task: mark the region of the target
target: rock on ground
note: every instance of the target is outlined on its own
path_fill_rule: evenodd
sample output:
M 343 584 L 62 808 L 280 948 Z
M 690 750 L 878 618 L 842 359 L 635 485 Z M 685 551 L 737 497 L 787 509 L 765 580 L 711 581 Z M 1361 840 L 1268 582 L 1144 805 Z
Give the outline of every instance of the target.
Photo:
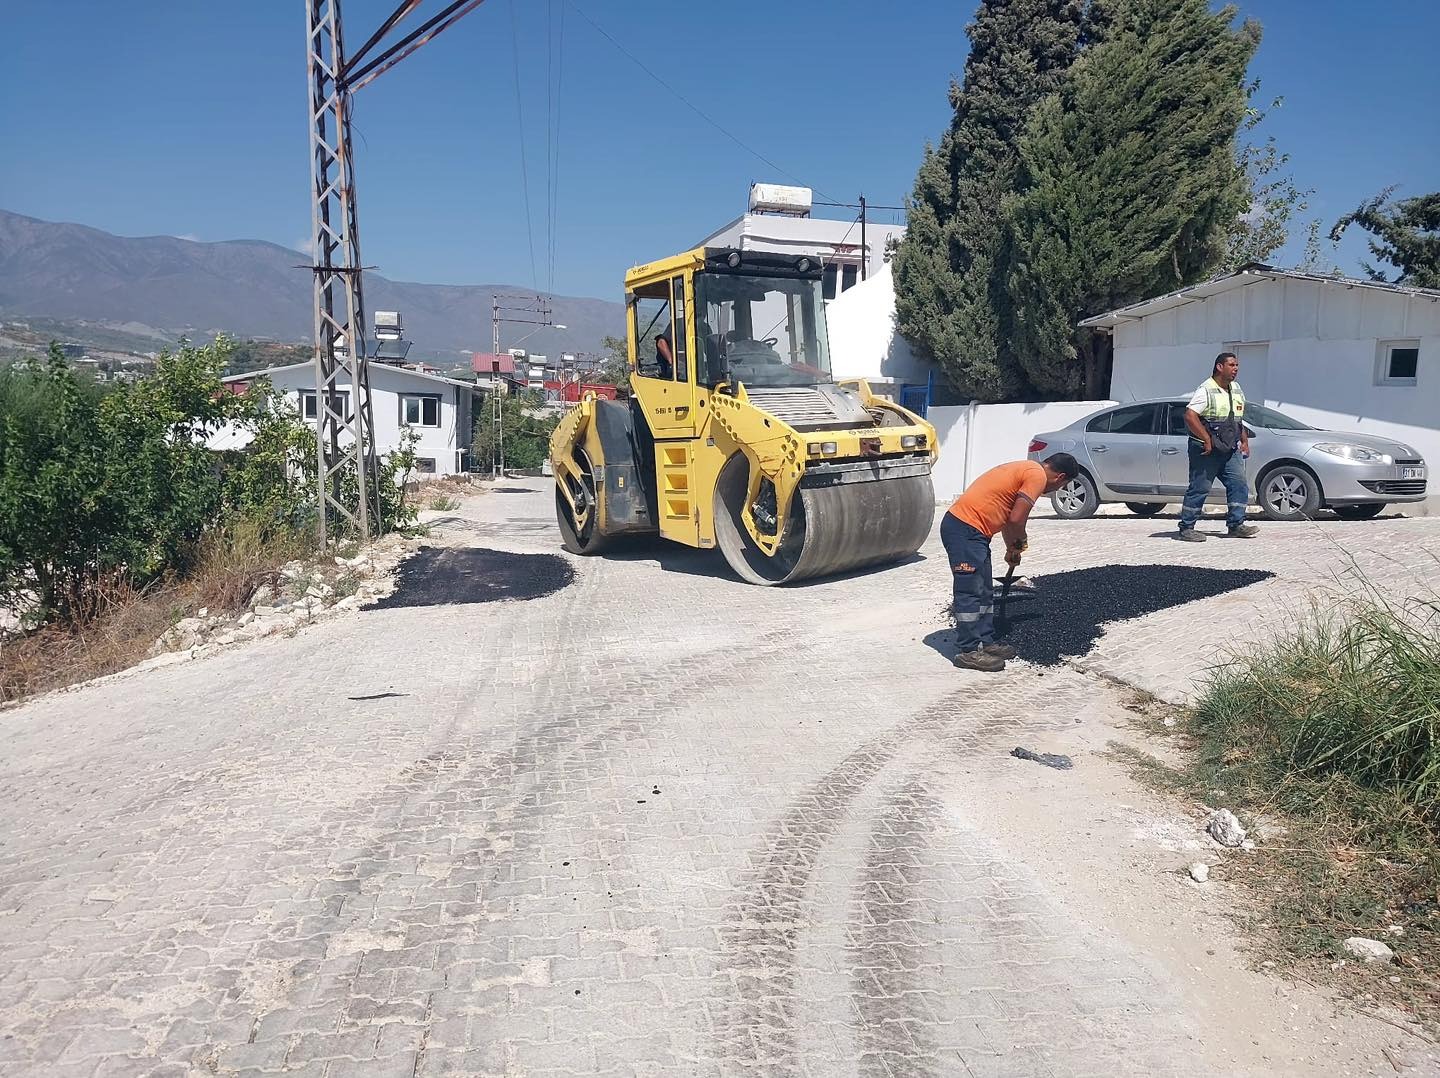
M 1394 959 L 1394 951 L 1383 942 L 1362 937 L 1350 937 L 1345 940 L 1343 945 L 1346 952 L 1354 957 L 1359 958 L 1367 962 L 1388 962 Z
M 1207 820 L 1206 831 L 1220 844 L 1229 847 L 1240 847 L 1247 837 L 1246 830 L 1230 810 L 1220 809 L 1211 813 Z

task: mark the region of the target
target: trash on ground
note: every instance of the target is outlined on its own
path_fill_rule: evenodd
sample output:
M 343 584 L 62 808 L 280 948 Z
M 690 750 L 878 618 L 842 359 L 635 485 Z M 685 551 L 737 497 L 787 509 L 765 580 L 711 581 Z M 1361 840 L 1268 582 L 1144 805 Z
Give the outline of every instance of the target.
M 1016 747 L 1011 751 L 1010 755 L 1017 758 L 1037 762 L 1049 767 L 1057 769 L 1070 769 L 1074 766 L 1072 760 L 1066 755 L 1046 753 L 1039 753 L 1020 747 Z

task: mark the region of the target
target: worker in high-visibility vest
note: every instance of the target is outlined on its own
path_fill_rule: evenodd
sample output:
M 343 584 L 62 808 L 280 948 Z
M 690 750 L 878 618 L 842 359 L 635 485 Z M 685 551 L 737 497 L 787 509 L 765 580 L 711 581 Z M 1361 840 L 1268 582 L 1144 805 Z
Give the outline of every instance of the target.
M 1223 352 L 1215 359 L 1211 377 L 1199 386 L 1188 403 L 1184 416 L 1189 433 L 1189 483 L 1179 520 L 1179 540 L 1202 543 L 1207 537 L 1195 529 L 1204 504 L 1215 481 L 1219 479 L 1226 490 L 1227 502 L 1226 523 L 1229 537 L 1250 538 L 1258 534 L 1258 527 L 1244 523 L 1249 500 L 1249 488 L 1244 463 L 1249 454 L 1248 434 L 1244 425 L 1245 396 L 1238 382 L 1239 361 L 1233 352 Z

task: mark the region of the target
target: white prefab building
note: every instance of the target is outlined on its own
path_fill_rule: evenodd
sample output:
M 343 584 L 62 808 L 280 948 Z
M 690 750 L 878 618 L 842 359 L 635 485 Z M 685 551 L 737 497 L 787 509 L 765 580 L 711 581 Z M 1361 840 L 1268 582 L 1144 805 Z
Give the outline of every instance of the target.
M 479 387 L 475 384 L 392 365 L 370 363 L 369 371 L 376 450 L 382 456 L 400 447 L 404 428 L 409 428 L 416 436 L 417 473 L 444 475 L 467 472 L 472 441 L 474 404 Z M 315 368 L 310 362 L 274 368 L 226 378 L 225 382 L 238 390 L 262 375 L 295 406 L 304 421 L 313 424 L 316 416 Z M 336 390 L 342 397 L 348 417 L 353 401 L 353 391 L 347 382 L 341 382 Z
M 1432 467 L 1440 460 L 1440 292 L 1356 279 L 1316 275 L 1252 265 L 1226 276 L 1085 320 L 1080 325 L 1113 335 L 1112 398 L 1121 401 L 1191 393 L 1208 375 L 1217 353 L 1232 350 L 1241 362 L 1239 380 L 1248 398 L 1275 407 L 1303 422 L 1326 429 L 1358 431 L 1391 438 L 1417 447 Z

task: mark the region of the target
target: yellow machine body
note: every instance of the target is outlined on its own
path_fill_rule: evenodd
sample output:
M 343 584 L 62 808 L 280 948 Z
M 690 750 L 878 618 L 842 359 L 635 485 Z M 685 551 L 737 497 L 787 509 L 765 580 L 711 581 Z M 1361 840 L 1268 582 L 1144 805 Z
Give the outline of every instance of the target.
M 938 452 L 934 428 L 918 415 L 872 392 L 864 381 L 837 383 L 830 378 L 819 258 L 700 248 L 631 269 L 625 278 L 632 401 L 605 401 L 588 395 L 560 422 L 549 443 L 562 541 L 574 553 L 596 553 L 615 536 L 651 533 L 695 548 L 720 548 L 741 579 L 760 584 L 784 583 L 902 559 L 914 553 L 929 533 L 935 509 L 931 471 Z

